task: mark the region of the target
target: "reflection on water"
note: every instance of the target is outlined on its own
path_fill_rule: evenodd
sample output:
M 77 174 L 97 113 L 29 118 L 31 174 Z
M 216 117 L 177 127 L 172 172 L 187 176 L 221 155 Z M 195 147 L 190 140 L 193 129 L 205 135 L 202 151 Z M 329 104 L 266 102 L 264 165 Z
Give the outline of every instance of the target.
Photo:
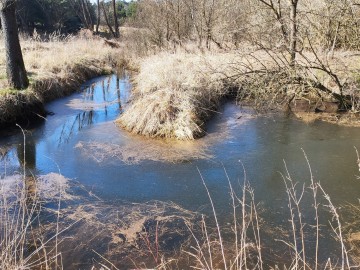
M 73 98 L 65 105 L 76 110 L 80 110 L 80 112 L 68 118 L 62 126 L 58 141 L 59 146 L 64 143 L 68 143 L 71 137 L 83 129 L 97 123 L 112 119 L 121 112 L 122 106 L 122 102 L 126 102 L 129 96 L 128 91 L 129 91 L 128 86 L 123 83 L 122 86 L 124 92 L 123 96 L 121 93 L 120 80 L 117 76 L 103 78 L 99 84 L 99 82 L 91 84 L 90 86 L 84 87 L 82 97 L 80 98 Z
M 23 143 L 17 145 L 16 150 L 18 160 L 21 167 L 25 167 L 29 170 L 34 171 L 36 167 L 36 143 L 32 140 L 26 142 L 25 146 L 25 148 Z
M 126 107 L 130 94 L 129 78 L 113 76 L 92 80 L 82 87 L 80 92 L 68 97 L 48 104 L 47 110 L 54 113 L 39 127 L 26 131 L 25 155 L 21 133 L 11 136 L 0 138 L 0 170 L 2 178 L 15 172 L 21 172 L 24 161 L 29 173 L 38 174 L 60 173 L 83 186 L 107 205 L 107 209 L 117 209 L 126 201 L 133 203 L 144 203 L 155 200 L 166 202 L 173 202 L 188 210 L 210 214 L 209 200 L 200 179 L 197 168 L 201 171 L 211 194 L 220 219 L 225 224 L 230 223 L 231 219 L 229 215 L 230 203 L 228 180 L 224 172 L 224 166 L 234 187 L 240 190 L 239 182 L 243 183 L 244 173 L 239 159 L 244 165 L 247 177 L 255 192 L 256 201 L 261 202 L 264 209 L 261 214 L 264 224 L 264 235 L 271 236 L 262 242 L 271 247 L 263 252 L 271 255 L 270 250 L 282 249 L 278 243 L 272 243 L 274 234 L 279 235 L 283 227 L 289 226 L 288 200 L 283 180 L 279 172 L 284 172 L 284 160 L 286 161 L 289 171 L 296 182 L 309 186 L 310 176 L 308 167 L 301 148 L 305 150 L 309 158 L 315 179 L 320 181 L 337 206 L 347 201 L 355 203 L 360 196 L 360 181 L 354 176 L 358 174 L 354 146 L 360 147 L 359 129 L 338 126 L 320 122 L 306 124 L 295 119 L 279 115 L 250 117 L 248 113 L 230 102 L 216 115 L 207 128 L 207 136 L 194 142 L 181 142 L 150 140 L 131 135 L 119 129 L 113 122 Z M 309 204 L 303 213 L 305 222 L 310 225 L 314 222 L 309 193 L 304 195 L 304 203 Z M 332 249 L 332 243 L 325 243 L 325 253 Z
M 90 81 L 82 87 L 80 92 L 60 100 L 55 101 L 47 105 L 46 109 L 52 113 L 40 127 L 25 131 L 26 135 L 25 149 L 20 131 L 15 135 L 8 137 L 0 138 L 1 148 L 1 158 L 3 161 L 7 160 L 7 166 L 8 172 L 12 171 L 21 170 L 25 160 L 27 169 L 31 171 L 40 171 L 45 170 L 42 165 L 53 162 L 58 163 L 53 154 L 67 147 L 72 153 L 73 143 L 79 140 L 80 133 L 89 129 L 94 125 L 104 122 L 112 123 L 121 112 L 123 105 L 127 103 L 130 96 L 130 84 L 126 75 L 120 78 L 114 75 L 112 76 L 103 77 Z M 18 162 L 13 162 L 15 158 Z M 63 146 L 69 143 L 69 146 Z
M 75 134 L 82 130 L 84 127 L 91 126 L 93 123 L 94 111 L 92 110 L 88 110 L 90 111 L 85 111 L 76 115 L 76 116 L 72 117 L 67 121 L 66 121 L 62 127 L 59 137 L 58 142 L 58 146 L 60 146 L 64 143 L 68 143 L 71 137 Z

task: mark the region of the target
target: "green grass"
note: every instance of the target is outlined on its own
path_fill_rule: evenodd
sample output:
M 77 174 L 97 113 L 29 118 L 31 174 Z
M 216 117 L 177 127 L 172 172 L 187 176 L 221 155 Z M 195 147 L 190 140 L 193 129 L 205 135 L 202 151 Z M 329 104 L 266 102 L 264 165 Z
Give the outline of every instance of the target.
M 3 89 L 0 89 L 0 96 L 9 95 L 16 95 L 20 93 L 22 93 L 23 94 L 28 92 L 28 90 L 19 90 L 12 88 L 7 88 Z

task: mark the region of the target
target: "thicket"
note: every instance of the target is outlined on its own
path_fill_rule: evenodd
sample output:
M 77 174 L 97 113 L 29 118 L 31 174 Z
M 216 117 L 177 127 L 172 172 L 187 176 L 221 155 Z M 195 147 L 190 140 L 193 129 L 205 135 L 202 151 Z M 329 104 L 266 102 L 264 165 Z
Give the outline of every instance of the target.
M 137 2 L 137 10 L 133 25 L 148 29 L 149 42 L 162 46 L 170 46 L 174 43 L 182 43 L 189 40 L 197 42 L 200 47 L 210 48 L 214 45 L 223 48 L 240 45 L 240 43 L 246 42 L 280 50 L 286 48 L 291 29 L 291 6 L 294 0 L 239 0 L 166 0 L 162 1 L 144 0 Z M 297 0 L 297 13 L 296 20 L 298 35 L 298 50 L 309 48 L 309 44 L 320 46 L 325 50 L 340 49 L 360 49 L 360 4 L 350 0 L 335 1 L 331 0 Z

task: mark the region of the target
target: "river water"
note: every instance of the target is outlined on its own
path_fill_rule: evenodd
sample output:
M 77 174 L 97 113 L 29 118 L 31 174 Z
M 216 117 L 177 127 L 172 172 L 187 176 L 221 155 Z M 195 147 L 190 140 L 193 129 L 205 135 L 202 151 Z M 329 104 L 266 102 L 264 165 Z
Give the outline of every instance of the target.
M 173 204 L 184 212 L 208 215 L 210 227 L 212 212 L 207 194 L 201 178 L 205 181 L 213 200 L 221 226 L 228 226 L 232 221 L 231 197 L 229 193 L 229 178 L 235 190 L 240 193 L 245 176 L 253 190 L 261 218 L 263 233 L 264 256 L 269 258 L 266 263 L 272 264 L 271 260 L 286 261 L 286 257 L 274 254 L 288 252 L 289 248 L 273 239 L 282 237 L 279 233 L 290 229 L 288 199 L 282 174 L 286 174 L 285 164 L 299 191 L 305 184 L 305 194 L 301 203 L 304 222 L 310 225 L 314 223 L 314 213 L 310 190 L 310 173 L 304 154 L 308 157 L 315 180 L 320 182 L 331 198 L 334 205 L 340 207 L 347 203 L 357 204 L 360 197 L 360 182 L 355 175 L 360 175 L 354 146 L 360 147 L 359 128 L 342 127 L 318 121 L 306 123 L 285 115 L 257 115 L 239 107 L 231 101 L 227 102 L 208 124 L 206 137 L 193 142 L 180 142 L 153 140 L 131 135 L 117 127 L 114 122 L 129 103 L 131 88 L 128 77 L 112 75 L 91 80 L 82 86 L 80 92 L 48 104 L 46 108 L 51 113 L 44 122 L 35 127 L 25 129 L 26 139 L 24 156 L 23 137 L 21 132 L 4 133 L 0 139 L 2 177 L 22 172 L 24 158 L 27 172 L 35 175 L 60 174 L 70 180 L 71 191 L 78 199 L 63 204 L 73 209 L 85 203 L 94 211 L 102 206 L 101 215 L 97 214 L 97 221 L 104 226 L 112 222 L 109 217 L 114 209 L 122 214 L 125 221 L 135 207 L 143 205 L 145 209 L 135 208 L 141 213 L 154 215 L 154 209 L 174 209 Z M 93 249 L 103 252 L 109 252 L 108 236 L 87 240 L 97 229 L 88 228 L 90 236 L 78 227 L 77 232 L 85 247 L 88 241 L 89 247 L 77 251 L 75 242 L 63 247 L 65 254 L 64 261 L 65 269 L 89 269 L 95 256 Z M 336 242 L 329 236 L 323 239 L 320 258 L 335 257 L 339 255 Z M 129 269 L 131 264 L 116 258 L 125 258 L 128 254 L 117 257 L 115 251 L 109 256 L 120 269 Z M 325 212 L 319 219 L 327 224 L 330 217 L 325 206 L 319 208 Z M 314 243 L 314 237 L 307 235 L 309 244 Z M 288 239 L 290 234 L 285 232 L 283 238 Z M 325 203 L 319 191 L 319 201 Z M 71 247 L 75 252 L 65 253 Z M 90 198 L 84 199 L 84 192 Z M 323 234 L 330 233 L 323 228 Z M 309 246 L 309 253 L 314 249 Z M 97 207 L 91 208 L 91 203 Z

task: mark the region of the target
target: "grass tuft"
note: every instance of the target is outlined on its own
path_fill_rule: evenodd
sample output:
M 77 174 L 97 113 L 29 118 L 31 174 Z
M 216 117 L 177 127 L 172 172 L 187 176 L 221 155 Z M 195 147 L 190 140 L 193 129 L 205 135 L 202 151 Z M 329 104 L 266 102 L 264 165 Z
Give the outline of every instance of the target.
M 174 54 L 162 53 L 145 59 L 140 64 L 139 72 L 134 78 L 133 101 L 117 121 L 118 125 L 131 132 L 149 137 L 155 137 L 174 138 L 182 140 L 189 140 L 203 136 L 205 132 L 204 125 L 206 121 L 217 109 L 223 97 L 228 94 L 229 88 L 225 82 L 226 72 L 230 72 L 229 66 L 232 62 L 235 55 L 227 54 L 206 54 L 202 55 L 189 53 L 180 53 Z

